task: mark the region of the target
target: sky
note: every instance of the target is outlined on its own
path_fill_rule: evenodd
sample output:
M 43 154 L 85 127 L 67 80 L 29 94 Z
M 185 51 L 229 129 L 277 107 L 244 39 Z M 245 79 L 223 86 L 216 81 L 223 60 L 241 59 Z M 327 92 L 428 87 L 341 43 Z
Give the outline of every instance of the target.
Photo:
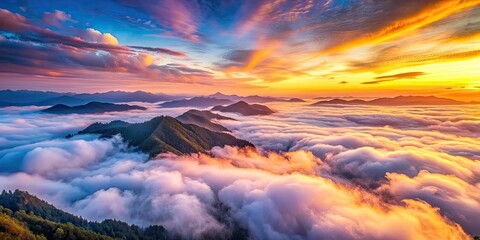
M 434 95 L 466 100 L 480 100 L 480 0 L 426 0 L 422 1 L 388 0 L 269 0 L 242 1 L 228 0 L 158 0 L 54 1 L 4 0 L 0 3 L 0 89 L 26 89 L 74 92 L 92 92 L 116 90 L 161 92 L 175 94 L 210 94 L 215 92 L 306 97 L 337 96 L 371 97 L 405 95 Z

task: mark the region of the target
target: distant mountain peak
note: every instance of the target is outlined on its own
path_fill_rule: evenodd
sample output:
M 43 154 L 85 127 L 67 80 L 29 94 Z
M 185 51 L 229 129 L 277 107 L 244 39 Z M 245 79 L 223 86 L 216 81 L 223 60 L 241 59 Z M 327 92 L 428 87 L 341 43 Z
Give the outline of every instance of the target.
M 58 104 L 46 109 L 42 110 L 41 112 L 53 114 L 74 114 L 72 113 L 81 114 L 103 113 L 108 112 L 128 111 L 131 110 L 146 110 L 146 108 L 140 106 L 134 105 L 121 104 L 105 103 L 99 102 L 93 101 L 95 102 L 90 102 L 84 105 L 72 106 L 72 107 L 62 104 Z
M 239 101 L 235 103 L 230 106 L 249 106 L 249 104 L 247 102 L 243 101 Z
M 244 101 L 248 103 L 257 103 L 276 102 L 303 102 L 303 100 L 296 98 L 298 99 L 292 99 L 276 97 L 253 95 L 246 96 L 232 95 L 224 94 L 220 92 L 216 92 L 215 94 L 212 94 L 205 97 L 210 97 L 226 99 L 233 101 L 231 102 Z
M 416 96 L 410 95 L 406 96 L 400 95 L 401 96 L 380 98 L 370 100 L 353 99 L 355 100 L 334 99 L 330 100 L 317 102 L 311 105 L 314 106 L 333 104 L 354 105 L 366 105 L 389 106 L 402 106 L 425 105 L 456 105 L 479 104 L 475 102 L 464 102 L 451 99 L 438 97 L 430 95 L 428 96 Z
M 160 104 L 160 106 L 165 108 L 184 107 L 191 107 L 206 108 L 211 107 L 217 105 L 223 105 L 232 103 L 232 101 L 228 99 L 224 99 L 207 96 L 198 96 L 188 99 L 176 100 L 167 102 Z
M 119 91 L 114 91 L 91 93 L 62 93 L 46 91 L 12 90 L 0 90 L 0 107 L 11 106 L 52 106 L 58 104 L 64 104 L 70 106 L 85 104 L 89 102 L 95 101 L 107 103 L 130 102 L 151 102 L 149 103 L 176 100 L 182 98 L 181 96 L 172 96 L 162 93 L 152 93 L 140 90 L 135 92 Z
M 266 106 L 258 104 L 248 104 L 247 102 L 243 101 L 239 101 L 235 103 L 227 106 L 216 106 L 212 109 L 213 111 L 228 112 L 238 113 L 242 115 L 248 116 L 257 115 L 268 115 L 273 113 L 275 112 Z

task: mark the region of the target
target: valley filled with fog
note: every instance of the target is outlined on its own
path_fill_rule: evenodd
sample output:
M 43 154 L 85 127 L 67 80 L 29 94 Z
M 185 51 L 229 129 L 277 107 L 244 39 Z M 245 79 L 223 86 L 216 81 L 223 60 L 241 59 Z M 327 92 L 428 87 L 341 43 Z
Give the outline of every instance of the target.
M 120 135 L 104 139 L 94 135 L 76 135 L 67 139 L 66 134 L 74 134 L 95 122 L 109 122 L 115 120 L 131 122 L 143 122 L 160 115 L 177 116 L 192 108 L 161 108 L 155 103 L 135 103 L 148 109 L 98 114 L 79 114 L 55 115 L 38 112 L 46 107 L 23 106 L 0 108 L 0 189 L 24 190 L 36 195 L 61 209 L 94 221 L 111 218 L 142 226 L 162 225 L 169 231 L 185 238 L 199 238 L 206 235 L 228 236 L 234 229 L 244 229 L 253 239 L 352 239 L 439 239 L 449 235 L 453 239 L 468 239 L 468 235 L 480 235 L 480 106 L 349 106 L 345 105 L 313 106 L 303 102 L 274 102 L 264 104 L 275 110 L 274 114 L 263 116 L 243 116 L 232 113 L 220 113 L 237 120 L 216 120 L 236 137 L 252 142 L 257 148 L 215 147 L 208 152 L 183 155 L 164 153 L 150 159 L 148 155 L 126 145 Z

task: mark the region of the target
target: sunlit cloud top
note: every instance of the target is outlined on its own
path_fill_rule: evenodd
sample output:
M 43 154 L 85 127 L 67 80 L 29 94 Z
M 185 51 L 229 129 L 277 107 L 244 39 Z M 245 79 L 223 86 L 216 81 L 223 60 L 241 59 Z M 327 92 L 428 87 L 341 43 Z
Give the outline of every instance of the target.
M 480 0 L 376 1 L 342 0 L 211 1 L 155 0 L 139 1 L 124 0 L 110 1 L 21 1 L 7 0 L 0 3 L 0 80 L 2 88 L 74 91 L 129 90 L 145 90 L 176 93 L 210 93 L 218 91 L 242 93 L 309 96 L 333 96 L 438 95 L 477 100 L 480 92 Z

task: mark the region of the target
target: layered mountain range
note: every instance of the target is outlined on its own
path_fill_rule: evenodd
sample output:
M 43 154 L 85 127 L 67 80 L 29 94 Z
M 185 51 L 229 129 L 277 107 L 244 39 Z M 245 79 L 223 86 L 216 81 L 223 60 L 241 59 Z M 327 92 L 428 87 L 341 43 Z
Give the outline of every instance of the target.
M 73 106 L 69 106 L 62 104 L 58 104 L 46 109 L 42 110 L 41 112 L 53 114 L 95 114 L 109 112 L 116 112 L 134 110 L 145 110 L 147 108 L 135 105 L 119 104 L 108 103 L 96 102 L 91 102 L 84 105 Z
M 13 106 L 27 106 L 31 105 L 38 106 L 49 106 L 59 104 L 70 106 L 81 105 L 91 102 L 104 102 L 108 103 L 129 102 L 148 102 L 150 103 L 164 101 L 169 101 L 184 98 L 180 96 L 173 96 L 165 94 L 158 94 L 141 91 L 132 92 L 116 91 L 112 91 L 101 93 L 80 93 L 82 94 L 71 93 L 45 92 L 41 91 L 19 90 L 15 91 L 11 90 L 0 90 L 0 107 Z
M 370 100 L 352 99 L 354 100 L 335 99 L 315 102 L 312 106 L 331 105 L 363 105 L 386 106 L 403 106 L 426 105 L 461 105 L 476 104 L 480 104 L 480 102 L 467 102 L 459 101 L 451 99 L 432 96 L 399 96 L 391 98 L 381 98 Z

